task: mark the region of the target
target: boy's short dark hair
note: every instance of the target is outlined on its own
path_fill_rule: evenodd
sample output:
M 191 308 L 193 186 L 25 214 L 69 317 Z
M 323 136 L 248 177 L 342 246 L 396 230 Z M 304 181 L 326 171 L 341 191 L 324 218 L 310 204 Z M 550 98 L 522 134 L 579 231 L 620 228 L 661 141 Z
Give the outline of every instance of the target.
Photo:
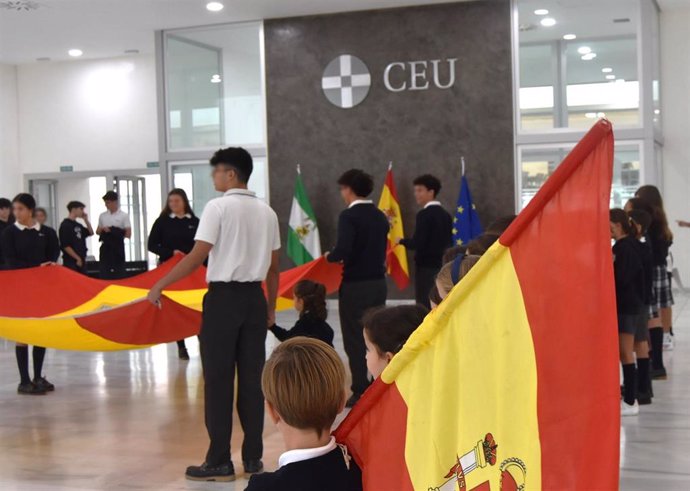
M 265 365 L 262 377 L 262 387 L 266 401 L 270 403 L 287 425 L 304 430 L 315 430 L 320 437 L 324 432 L 329 433 L 335 419 L 344 406 L 345 398 L 345 382 L 346 374 L 344 366 L 336 351 L 329 345 L 319 340 L 303 337 L 295 337 L 284 342 L 275 348 Z
M 119 201 L 119 197 L 118 193 L 112 190 L 108 190 L 102 198 L 104 201 L 108 202 L 112 202 Z
M 368 337 L 376 347 L 380 355 L 399 352 L 409 337 L 419 326 L 430 311 L 424 306 L 416 303 L 416 305 L 404 305 L 376 308 L 367 312 L 364 316 L 362 322 Z
M 70 213 L 73 209 L 85 208 L 86 206 L 85 204 L 79 201 L 70 201 L 67 205 L 67 209 Z
M 11 208 L 11 204 L 12 205 L 10 200 L 6 198 L 0 198 L 0 209 L 4 209 Z
M 434 197 L 438 196 L 441 190 L 442 186 L 440 180 L 434 176 L 430 174 L 426 174 L 418 177 L 413 181 L 413 185 L 418 186 L 423 186 L 429 190 L 434 191 Z
M 35 210 L 36 206 L 36 202 L 34 198 L 31 194 L 25 193 L 20 193 L 13 198 L 12 203 L 19 203 L 23 205 L 30 210 Z
M 253 171 L 253 160 L 248 151 L 240 147 L 229 147 L 224 149 L 220 149 L 214 154 L 210 160 L 210 165 L 214 167 L 218 165 L 225 165 L 232 168 L 236 172 L 238 179 L 244 184 L 248 183 L 249 180 Z
M 359 169 L 351 169 L 342 174 L 337 183 L 342 186 L 349 187 L 358 197 L 367 197 L 372 193 L 374 186 L 374 182 L 372 176 Z

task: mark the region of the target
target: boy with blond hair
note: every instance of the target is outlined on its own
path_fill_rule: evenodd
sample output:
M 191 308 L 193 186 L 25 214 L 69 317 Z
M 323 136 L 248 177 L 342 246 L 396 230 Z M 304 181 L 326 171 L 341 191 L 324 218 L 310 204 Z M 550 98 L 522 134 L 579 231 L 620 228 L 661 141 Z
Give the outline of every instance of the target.
M 343 411 L 345 403 L 345 370 L 342 362 L 333 348 L 319 340 L 303 337 L 296 337 L 279 345 L 266 363 L 262 377 L 262 386 L 266 401 L 267 412 L 283 437 L 287 451 L 279 458 L 279 469 L 275 472 L 252 476 L 246 491 L 324 491 L 362 491 L 361 473 L 343 445 L 338 445 L 329 433 L 337 415 Z

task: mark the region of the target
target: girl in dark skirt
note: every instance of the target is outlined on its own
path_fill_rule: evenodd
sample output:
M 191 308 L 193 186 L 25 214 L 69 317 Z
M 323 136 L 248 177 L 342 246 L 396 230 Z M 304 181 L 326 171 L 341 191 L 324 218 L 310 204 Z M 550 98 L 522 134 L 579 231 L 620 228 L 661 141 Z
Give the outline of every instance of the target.
M 326 298 L 326 287 L 322 284 L 307 280 L 302 280 L 295 285 L 294 294 L 295 309 L 299 312 L 299 319 L 293 328 L 287 330 L 274 324 L 269 329 L 281 342 L 294 337 L 303 336 L 318 339 L 333 346 L 334 331 L 326 321 L 327 317 Z
M 148 250 L 159 256 L 159 263 L 162 263 L 173 257 L 175 253 L 181 253 L 188 254 L 194 246 L 194 240 L 198 226 L 199 220 L 194 214 L 185 191 L 177 188 L 170 191 L 167 197 L 166 206 L 157 220 L 153 224 L 148 241 Z M 177 340 L 178 357 L 183 360 L 189 360 L 189 355 L 184 340 Z
M 30 194 L 22 193 L 15 197 L 12 203 L 14 216 L 16 220 L 14 224 L 5 228 L 0 239 L 6 269 L 20 269 L 44 266 L 54 265 L 60 254 L 59 242 L 56 232 L 47 226 L 41 226 L 34 218 L 34 212 L 36 205 L 34 198 Z M 15 349 L 20 378 L 18 389 L 18 394 L 35 395 L 42 395 L 54 390 L 54 386 L 42 375 L 42 370 L 46 349 L 38 346 L 33 348 L 33 360 L 34 376 L 33 381 L 29 375 L 29 354 L 27 345 L 18 343 Z
M 644 266 L 636 244 L 636 231 L 627 214 L 621 209 L 612 209 L 610 215 L 611 237 L 616 241 L 613 247 L 614 271 L 618 322 L 620 359 L 623 370 L 623 399 L 621 403 L 621 416 L 632 416 L 639 414 L 639 407 L 637 399 L 637 370 L 634 357 L 634 343 L 646 338 L 647 307 L 645 303 L 645 279 Z

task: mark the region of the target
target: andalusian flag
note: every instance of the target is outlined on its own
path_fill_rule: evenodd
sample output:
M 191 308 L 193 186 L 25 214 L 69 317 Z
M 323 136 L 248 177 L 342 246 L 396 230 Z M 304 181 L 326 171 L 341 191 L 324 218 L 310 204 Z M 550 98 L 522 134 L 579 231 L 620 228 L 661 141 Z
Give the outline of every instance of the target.
M 388 235 L 388 250 L 387 254 L 388 274 L 392 277 L 399 289 L 403 289 L 407 287 L 409 283 L 409 272 L 407 258 L 407 253 L 405 247 L 397 244 L 397 240 L 404 237 L 402 217 L 392 171 L 392 163 L 390 163 L 388 169 L 384 185 L 378 206 L 380 210 L 386 214 L 390 224 L 390 231 Z
M 287 254 L 297 266 L 307 263 L 321 256 L 321 249 L 320 238 L 314 212 L 308 198 L 302 181 L 300 167 L 297 165 L 297 174 L 294 194 L 289 221 L 289 225 L 287 249 Z
M 362 469 L 365 491 L 540 490 L 617 490 L 619 466 L 619 403 L 618 340 L 608 212 L 613 162 L 613 135 L 610 123 L 602 119 L 573 150 L 511 226 L 415 332 L 335 433 L 339 442 L 345 443 Z
M 453 235 L 453 243 L 456 245 L 466 245 L 473 239 L 482 234 L 482 227 L 472 199 L 467 179 L 465 175 L 465 163 L 463 157 L 462 162 L 462 171 L 461 186 L 454 216 L 452 233 Z

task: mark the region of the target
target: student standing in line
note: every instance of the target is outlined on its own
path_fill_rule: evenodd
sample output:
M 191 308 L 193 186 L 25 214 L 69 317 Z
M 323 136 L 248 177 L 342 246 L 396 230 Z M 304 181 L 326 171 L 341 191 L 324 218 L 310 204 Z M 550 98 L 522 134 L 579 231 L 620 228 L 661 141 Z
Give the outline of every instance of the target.
M 37 207 L 34 211 L 34 220 L 42 226 L 46 225 L 48 218 L 46 209 L 42 207 Z
M 368 309 L 385 305 L 387 295 L 386 272 L 386 252 L 390 227 L 387 217 L 367 198 L 373 190 L 374 183 L 372 177 L 361 170 L 353 169 L 344 173 L 338 181 L 341 196 L 348 208 L 339 215 L 336 246 L 331 252 L 325 254 L 328 262 L 343 262 L 343 278 L 339 293 L 339 312 L 345 350 L 347 354 L 352 378 L 352 396 L 348 399 L 346 407 L 353 407 L 370 384 L 366 364 L 366 348 L 363 336 L 362 317 Z
M 14 198 L 12 202 L 14 215 L 16 220 L 14 224 L 5 228 L 0 239 L 0 243 L 7 269 L 20 269 L 53 265 L 58 258 L 60 253 L 58 238 L 54 230 L 48 227 L 42 226 L 34 219 L 33 215 L 36 205 L 34 198 L 30 194 L 22 193 Z M 34 379 L 29 378 L 29 354 L 27 345 L 18 343 L 15 349 L 17 363 L 20 375 L 20 382 L 17 393 L 27 395 L 44 395 L 49 391 L 53 391 L 55 386 L 43 377 L 42 370 L 46 349 L 42 347 L 34 346 L 33 351 L 33 357 Z
M 623 399 L 621 403 L 621 416 L 633 416 L 639 414 L 639 407 L 637 399 L 637 381 L 638 373 L 634 357 L 634 343 L 646 337 L 647 307 L 645 303 L 645 279 L 644 266 L 636 244 L 636 230 L 626 212 L 621 209 L 611 209 L 610 214 L 611 237 L 616 241 L 612 249 L 613 255 L 619 339 L 619 350 L 623 373 Z
M 0 238 L 4 229 L 13 223 L 12 206 L 11 201 L 6 198 L 0 198 Z M 0 270 L 4 269 L 4 261 L 1 248 L 0 249 Z
M 208 258 L 207 280 L 210 285 L 203 301 L 202 324 L 199 336 L 205 391 L 205 422 L 211 442 L 203 465 L 187 467 L 186 479 L 201 481 L 232 481 L 236 478 L 230 450 L 232 428 L 235 370 L 238 377 L 238 413 L 244 433 L 242 457 L 246 474 L 262 473 L 264 403 L 260 380 L 265 360 L 265 343 L 268 326 L 275 324 L 275 311 L 279 277 L 280 237 L 277 214 L 246 187 L 253 170 L 252 156 L 243 148 L 228 148 L 217 151 L 210 161 L 215 189 L 225 194 L 208 202 L 202 214 L 192 251 L 152 288 L 148 296 L 149 301 L 158 305 L 164 288 L 192 273 Z M 262 288 L 262 280 L 266 280 L 267 298 Z
M 334 331 L 326 321 L 328 314 L 326 300 L 326 288 L 323 284 L 303 279 L 294 286 L 294 302 L 295 308 L 299 313 L 299 320 L 289 331 L 275 324 L 268 328 L 281 342 L 298 336 L 314 338 L 333 346 Z
M 129 216 L 124 212 L 120 210 L 118 194 L 114 191 L 108 191 L 103 197 L 107 211 L 100 215 L 96 232 L 100 237 L 101 244 L 99 262 L 101 279 L 119 279 L 124 277 L 125 271 L 125 253 L 124 240 L 131 237 L 131 224 Z
M 441 186 L 440 180 L 431 175 L 427 174 L 418 177 L 413 181 L 415 198 L 418 205 L 422 206 L 422 210 L 417 213 L 414 237 L 398 239 L 398 243 L 411 250 L 415 250 L 415 297 L 417 303 L 430 308 L 429 295 L 434 284 L 435 277 L 442 265 L 443 252 L 452 245 L 452 218 L 437 199 Z
M 86 265 L 87 250 L 86 239 L 94 234 L 93 229 L 88 219 L 88 215 L 85 211 L 86 204 L 78 201 L 70 201 L 67 205 L 68 217 L 64 219 L 59 228 L 59 236 L 63 254 L 63 266 L 86 275 Z M 79 222 L 78 219 L 82 219 L 85 225 Z
M 195 215 L 190 205 L 186 192 L 182 189 L 175 188 L 168 193 L 166 205 L 161 214 L 153 224 L 148 241 L 148 250 L 159 256 L 159 264 L 164 262 L 171 258 L 177 253 L 189 254 L 194 246 L 194 239 L 200 221 Z M 179 360 L 189 360 L 189 356 L 184 339 L 177 341 Z

